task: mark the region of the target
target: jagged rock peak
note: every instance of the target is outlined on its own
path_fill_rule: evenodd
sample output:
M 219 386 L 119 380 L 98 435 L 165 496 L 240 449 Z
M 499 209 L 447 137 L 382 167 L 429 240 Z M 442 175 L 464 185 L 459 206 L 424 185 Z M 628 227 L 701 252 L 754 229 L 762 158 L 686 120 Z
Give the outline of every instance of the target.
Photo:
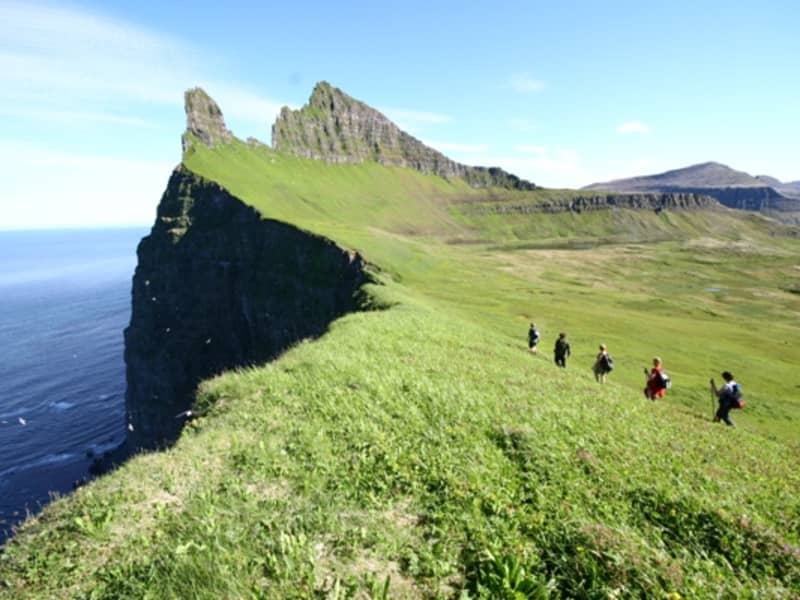
M 514 189 L 535 189 L 534 185 L 498 168 L 472 167 L 455 162 L 402 130 L 379 111 L 348 95 L 341 90 L 323 81 L 316 85 L 307 104 L 298 111 L 284 106 L 272 129 L 272 147 L 277 150 L 309 158 L 335 163 L 358 163 L 374 161 L 384 165 L 411 168 L 427 174 L 435 174 L 446 178 L 461 177 L 476 188 L 496 186 Z
M 208 147 L 212 147 L 218 144 L 231 142 L 235 138 L 227 127 L 221 110 L 215 101 L 199 86 L 185 91 L 185 110 L 187 118 L 187 128 L 183 138 L 183 148 L 185 152 L 191 146 L 192 140 L 187 134 L 191 134 Z

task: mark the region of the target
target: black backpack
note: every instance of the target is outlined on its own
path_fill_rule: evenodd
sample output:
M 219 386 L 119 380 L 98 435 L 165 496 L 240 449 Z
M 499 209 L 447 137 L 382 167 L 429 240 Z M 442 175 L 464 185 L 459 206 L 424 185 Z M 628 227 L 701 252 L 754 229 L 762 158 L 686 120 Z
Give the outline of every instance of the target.
M 612 358 L 610 354 L 606 354 L 603 356 L 602 363 L 606 372 L 611 372 L 614 368 L 614 363 Z

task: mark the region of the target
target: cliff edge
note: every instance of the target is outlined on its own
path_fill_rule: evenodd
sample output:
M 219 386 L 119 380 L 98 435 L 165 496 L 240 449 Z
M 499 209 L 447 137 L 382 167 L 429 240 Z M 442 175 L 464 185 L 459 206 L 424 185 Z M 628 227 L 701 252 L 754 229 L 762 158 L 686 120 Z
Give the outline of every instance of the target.
M 301 339 L 321 335 L 332 320 L 358 307 L 358 290 L 368 280 L 361 257 L 326 239 L 281 222 L 262 218 L 259 213 L 218 185 L 199 177 L 181 165 L 173 172 L 160 203 L 155 225 L 138 247 L 138 265 L 133 279 L 131 323 L 125 332 L 126 396 L 129 450 L 155 447 L 174 441 L 185 420 L 177 416 L 191 406 L 196 385 L 202 380 L 229 369 L 267 361 Z

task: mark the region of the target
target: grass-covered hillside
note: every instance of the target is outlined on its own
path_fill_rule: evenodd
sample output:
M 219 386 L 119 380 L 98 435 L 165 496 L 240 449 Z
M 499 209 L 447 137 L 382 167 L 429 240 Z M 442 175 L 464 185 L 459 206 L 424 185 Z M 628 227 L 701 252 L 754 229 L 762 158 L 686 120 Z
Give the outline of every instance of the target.
M 290 222 L 360 251 L 374 267 L 379 283 L 366 286 L 371 310 L 344 316 L 320 339 L 303 342 L 269 365 L 228 373 L 203 384 L 196 400 L 201 413 L 171 450 L 139 456 L 27 522 L 0 555 L 0 597 L 23 598 L 796 598 L 800 595 L 800 390 L 795 371 L 800 358 L 800 242 L 790 229 L 759 217 L 731 211 L 596 211 L 588 214 L 484 213 L 470 208 L 488 196 L 463 184 L 379 164 L 327 165 L 236 142 L 211 150 L 196 143 L 183 159 L 189 169 L 220 184 L 267 216 Z M 745 388 L 748 408 L 735 414 L 736 430 L 712 423 L 708 378 L 731 369 Z M 665 399 L 654 403 L 643 398 L 644 368 L 657 353 L 675 382 Z M 606 386 L 595 383 L 590 368 L 599 342 L 607 343 L 617 365 Z M 566 371 L 552 365 L 551 345 L 562 329 L 574 347 Z M 502 192 L 516 203 L 542 203 L 563 192 Z M 533 319 L 545 336 L 538 355 L 527 352 L 525 332 Z

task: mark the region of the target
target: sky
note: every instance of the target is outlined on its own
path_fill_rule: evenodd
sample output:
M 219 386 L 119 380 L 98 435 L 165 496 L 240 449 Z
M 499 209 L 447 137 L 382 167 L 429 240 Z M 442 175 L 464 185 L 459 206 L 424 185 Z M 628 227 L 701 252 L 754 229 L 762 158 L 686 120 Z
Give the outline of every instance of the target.
M 251 136 L 270 143 L 270 128 L 281 106 L 303 106 L 317 81 L 325 80 L 379 110 L 418 138 L 462 163 L 502 167 L 542 186 L 575 188 L 599 181 L 648 174 L 713 160 L 752 174 L 769 174 L 783 181 L 800 180 L 800 35 L 800 3 L 795 0 L 677 0 L 667 3 L 610 0 L 496 1 L 490 4 L 442 1 L 236 2 L 86 1 L 70 2 L 0 1 L 0 229 L 151 224 L 170 172 L 181 160 L 180 136 L 185 126 L 183 90 L 200 84 L 220 105 L 230 128 L 241 138 Z

